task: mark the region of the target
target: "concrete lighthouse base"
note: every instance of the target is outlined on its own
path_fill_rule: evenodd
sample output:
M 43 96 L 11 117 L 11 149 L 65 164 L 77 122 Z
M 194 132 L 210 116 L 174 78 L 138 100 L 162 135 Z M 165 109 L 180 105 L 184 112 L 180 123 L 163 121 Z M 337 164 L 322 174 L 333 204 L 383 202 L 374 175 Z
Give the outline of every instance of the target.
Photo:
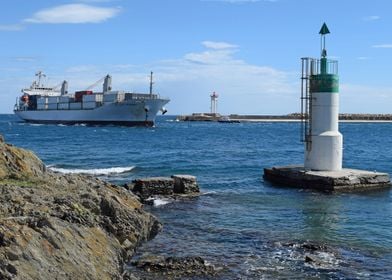
M 309 189 L 313 189 L 330 192 L 333 191 L 361 191 L 374 189 L 387 188 L 391 188 L 391 183 L 389 175 L 387 173 L 383 173 L 360 170 L 352 169 L 343 169 L 339 171 L 317 171 L 307 170 L 302 166 L 282 166 L 280 167 L 264 168 L 264 179 L 278 185 Z

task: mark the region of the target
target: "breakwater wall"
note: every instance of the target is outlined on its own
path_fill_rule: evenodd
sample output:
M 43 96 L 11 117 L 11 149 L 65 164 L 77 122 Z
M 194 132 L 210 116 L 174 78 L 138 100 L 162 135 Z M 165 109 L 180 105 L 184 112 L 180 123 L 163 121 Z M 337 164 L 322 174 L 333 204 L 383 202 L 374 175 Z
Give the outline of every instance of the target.
M 221 122 L 234 121 L 240 122 L 253 121 L 299 121 L 302 119 L 303 115 L 299 113 L 295 113 L 283 115 L 244 115 L 234 114 L 226 115 L 203 113 L 195 113 L 191 115 L 185 115 L 177 116 L 177 120 L 182 121 L 217 121 Z M 344 121 L 392 121 L 392 114 L 372 114 L 358 113 L 354 114 L 346 113 L 340 113 L 339 116 L 339 120 Z

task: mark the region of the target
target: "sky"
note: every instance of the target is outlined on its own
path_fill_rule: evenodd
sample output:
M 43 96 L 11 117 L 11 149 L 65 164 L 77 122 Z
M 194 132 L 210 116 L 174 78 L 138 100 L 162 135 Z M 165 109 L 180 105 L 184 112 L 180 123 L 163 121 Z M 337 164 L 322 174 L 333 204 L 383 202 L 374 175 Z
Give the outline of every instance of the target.
M 167 107 L 169 114 L 189 114 L 195 112 L 208 112 L 210 108 L 210 94 L 215 91 L 219 94 L 218 111 L 223 114 L 286 114 L 300 111 L 300 85 L 301 57 L 320 57 L 320 28 L 325 21 L 331 32 L 326 39 L 328 58 L 339 60 L 340 96 L 340 113 L 392 113 L 392 31 L 392 1 L 388 0 L 137 0 L 3 0 L 0 23 L 0 113 L 12 113 L 14 103 L 22 88 L 28 87 L 35 78 L 35 74 L 39 69 L 46 73 L 45 85 L 56 86 L 64 80 L 69 82 L 69 91 L 85 89 L 107 74 L 111 74 L 113 78 L 113 89 L 141 92 L 149 92 L 149 72 L 154 71 L 154 91 L 171 100 Z

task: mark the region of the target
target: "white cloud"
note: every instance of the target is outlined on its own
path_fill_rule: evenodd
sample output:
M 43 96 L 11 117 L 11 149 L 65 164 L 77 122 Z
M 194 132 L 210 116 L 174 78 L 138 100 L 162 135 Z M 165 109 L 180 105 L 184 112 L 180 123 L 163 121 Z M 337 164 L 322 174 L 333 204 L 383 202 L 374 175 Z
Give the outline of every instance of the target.
M 374 48 L 392 48 L 392 44 L 380 44 L 376 45 L 371 46 Z
M 361 18 L 365 21 L 373 21 L 378 20 L 382 17 L 375 15 L 371 15 L 373 16 L 368 16 Z
M 37 58 L 35 57 L 15 57 L 14 59 L 19 62 L 33 62 L 37 60 Z
M 11 24 L 9 25 L 0 25 L 0 31 L 20 31 L 24 29 L 24 25 L 20 24 Z
M 203 40 L 202 45 L 206 47 L 209 50 L 199 53 L 189 53 L 184 56 L 184 59 L 190 62 L 204 64 L 219 64 L 217 63 L 226 64 L 229 60 L 232 64 L 233 61 L 232 56 L 238 50 L 238 46 L 236 45 L 224 42 L 204 41 Z
M 24 22 L 29 23 L 48 23 L 52 24 L 69 23 L 77 24 L 80 23 L 97 23 L 102 22 L 111 18 L 115 16 L 120 12 L 120 8 L 115 8 L 111 7 L 109 8 L 99 7 L 83 4 L 68 4 L 45 9 L 37 12 L 30 18 L 25 19 Z
M 197 112 L 207 112 L 209 108 L 209 96 L 214 90 L 220 94 L 219 109 L 220 113 L 247 113 L 251 114 L 284 113 L 297 112 L 299 108 L 299 73 L 281 71 L 272 67 L 251 64 L 236 58 L 238 47 L 225 49 L 206 49 L 205 51 L 188 53 L 179 58 L 174 59 L 157 61 L 149 64 L 137 65 L 77 65 L 68 68 L 62 73 L 47 73 L 54 84 L 65 79 L 69 81 L 70 91 L 83 89 L 92 84 L 99 79 L 109 73 L 113 78 L 113 88 L 137 92 L 148 92 L 150 70 L 154 72 L 154 89 L 163 96 L 168 97 L 172 100 L 168 105 L 171 114 L 179 114 Z M 103 83 L 99 83 L 94 90 L 100 90 Z M 235 46 L 227 43 L 227 46 Z
M 228 62 L 233 63 L 230 59 L 234 51 L 232 50 L 213 50 L 211 51 L 207 51 L 200 53 L 190 53 L 185 55 L 184 57 L 187 61 L 195 63 L 206 64 L 219 64 L 217 63 L 225 64 Z
M 229 49 L 238 48 L 238 46 L 236 45 L 231 44 L 224 42 L 219 42 L 207 41 L 203 41 L 202 44 L 203 45 L 207 48 L 218 50 L 223 49 Z
M 392 103 L 392 87 L 372 86 L 356 84 L 340 84 L 340 112 L 345 113 L 390 113 L 390 107 L 387 105 Z

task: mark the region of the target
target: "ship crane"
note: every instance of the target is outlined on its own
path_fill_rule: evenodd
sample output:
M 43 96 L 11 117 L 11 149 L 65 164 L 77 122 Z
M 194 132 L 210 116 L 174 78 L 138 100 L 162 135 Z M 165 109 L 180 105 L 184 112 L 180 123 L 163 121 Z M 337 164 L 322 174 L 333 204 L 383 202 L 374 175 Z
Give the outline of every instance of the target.
M 63 83 L 64 82 L 60 82 L 60 83 L 56 85 L 51 89 L 55 90 L 61 87 Z
M 102 82 L 104 82 L 103 85 L 103 93 L 110 91 L 111 91 L 112 87 L 111 86 L 111 79 L 112 79 L 110 75 L 108 73 L 107 75 L 103 77 L 85 89 L 85 91 L 91 90 L 92 89 Z
M 105 80 L 106 76 L 103 77 L 97 81 L 86 88 L 85 91 L 91 90 L 92 89 Z

